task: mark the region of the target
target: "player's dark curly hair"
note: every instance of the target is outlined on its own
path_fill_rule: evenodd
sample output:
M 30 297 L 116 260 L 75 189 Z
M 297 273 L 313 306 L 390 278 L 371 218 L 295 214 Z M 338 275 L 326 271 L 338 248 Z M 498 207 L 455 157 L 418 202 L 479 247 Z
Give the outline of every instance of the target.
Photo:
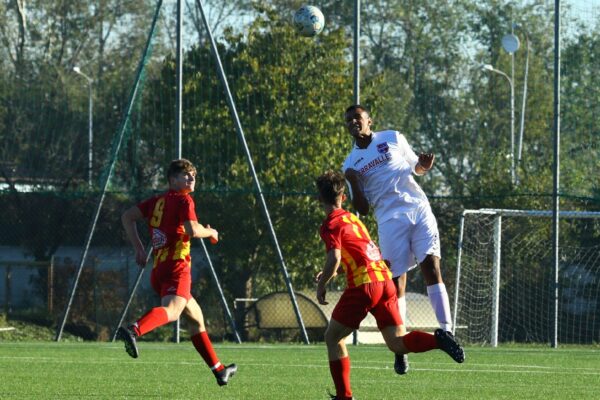
M 196 172 L 196 169 L 192 162 L 184 158 L 180 159 L 172 160 L 167 170 L 167 177 L 168 181 L 172 176 L 173 177 L 182 172 Z
M 344 193 L 345 187 L 345 179 L 341 172 L 330 170 L 328 170 L 316 179 L 316 183 L 321 199 L 325 202 L 329 204 L 336 204 L 336 200 Z
M 346 109 L 345 113 L 347 113 L 355 111 L 359 109 L 364 111 L 368 114 L 366 115 L 370 115 L 370 111 L 364 106 L 359 104 L 355 104 L 350 106 Z

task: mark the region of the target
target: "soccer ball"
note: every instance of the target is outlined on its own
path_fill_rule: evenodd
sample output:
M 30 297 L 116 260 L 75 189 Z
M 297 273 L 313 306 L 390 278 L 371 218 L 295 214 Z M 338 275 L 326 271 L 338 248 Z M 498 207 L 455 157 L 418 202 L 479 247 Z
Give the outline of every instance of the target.
M 325 21 L 323 13 L 315 6 L 305 5 L 296 11 L 293 18 L 293 22 L 299 34 L 303 36 L 310 37 L 319 34 L 323 29 Z

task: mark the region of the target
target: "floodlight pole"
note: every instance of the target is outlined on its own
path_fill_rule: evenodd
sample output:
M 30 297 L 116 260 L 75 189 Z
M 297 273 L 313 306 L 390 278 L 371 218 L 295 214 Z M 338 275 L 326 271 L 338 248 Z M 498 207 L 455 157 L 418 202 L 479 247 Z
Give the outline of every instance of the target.
M 360 104 L 360 6 L 361 8 L 360 0 L 355 0 L 354 15 L 354 50 L 353 54 L 354 68 L 354 104 Z
M 82 72 L 78 66 L 73 67 L 73 71 L 77 74 L 85 78 L 88 84 L 89 93 L 88 106 L 88 187 L 92 188 L 92 180 L 93 158 L 93 79 L 88 76 Z
M 526 110 L 527 87 L 529 67 L 529 61 L 530 45 L 528 31 L 521 26 L 515 24 L 514 27 L 518 28 L 524 33 L 526 44 L 525 48 L 526 52 L 525 64 L 524 77 L 523 87 L 522 102 L 521 107 L 522 105 L 520 120 L 520 125 L 519 140 L 517 152 L 517 171 L 522 158 L 523 137 L 524 133 L 525 112 Z M 518 175 L 517 177 L 517 184 L 518 182 Z
M 495 68 L 492 65 L 486 64 L 483 65 L 483 69 L 499 74 L 506 78 L 509 83 L 510 87 L 510 105 L 511 119 L 510 123 L 511 141 L 511 151 L 510 155 L 511 161 L 511 181 L 514 185 L 515 181 L 515 166 L 514 151 L 515 145 L 514 122 L 515 118 L 514 101 L 514 89 L 513 80 L 505 73 Z

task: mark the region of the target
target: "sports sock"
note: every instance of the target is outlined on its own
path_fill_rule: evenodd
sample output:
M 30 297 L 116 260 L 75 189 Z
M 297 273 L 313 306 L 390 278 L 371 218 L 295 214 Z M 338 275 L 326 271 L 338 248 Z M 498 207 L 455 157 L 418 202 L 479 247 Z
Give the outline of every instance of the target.
M 441 329 L 447 331 L 452 331 L 452 322 L 448 295 L 446 289 L 445 284 L 439 283 L 427 287 L 427 292 L 432 306 Z
M 344 357 L 337 360 L 329 360 L 330 370 L 336 389 L 336 397 L 339 399 L 348 399 L 352 398 L 352 394 L 350 386 L 350 361 L 349 357 Z
M 148 312 L 143 316 L 133 325 L 133 329 L 137 336 L 141 336 L 159 327 L 168 323 L 168 316 L 166 310 L 162 307 L 155 307 Z
M 438 348 L 436 340 L 434 335 L 425 332 L 419 331 L 413 331 L 402 337 L 405 347 L 411 352 L 417 353 L 424 352 L 434 349 Z
M 224 367 L 219 360 L 215 352 L 209 337 L 206 331 L 203 331 L 190 337 L 195 348 L 213 372 L 218 372 L 224 369 Z
M 407 315 L 406 302 L 406 298 L 407 297 L 403 296 L 402 297 L 398 297 L 398 305 L 400 316 L 405 327 L 407 328 Z

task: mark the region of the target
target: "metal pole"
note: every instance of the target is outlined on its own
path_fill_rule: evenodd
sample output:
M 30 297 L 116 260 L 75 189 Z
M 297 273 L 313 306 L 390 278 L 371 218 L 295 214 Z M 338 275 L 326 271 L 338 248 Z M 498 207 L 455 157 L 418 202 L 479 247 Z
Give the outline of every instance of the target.
M 526 54 L 525 67 L 523 88 L 522 103 L 521 115 L 520 128 L 518 150 L 517 163 L 517 167 L 521 160 L 522 156 L 522 150 L 524 130 L 524 125 L 526 105 L 527 92 L 527 88 L 529 64 L 529 55 L 530 47 L 528 35 L 527 31 L 522 28 L 521 29 L 524 33 L 526 40 Z
M 176 158 L 179 159 L 182 157 L 182 71 L 182 25 L 183 21 L 182 14 L 182 0 L 177 0 L 177 19 L 176 38 L 177 44 L 176 53 L 176 77 L 177 83 L 176 92 L 176 128 L 175 126 L 176 134 Z M 174 325 L 174 333 L 173 340 L 176 344 L 180 342 L 180 319 L 178 318 Z
M 510 91 L 510 98 L 511 120 L 511 151 L 510 155 L 511 161 L 511 181 L 514 185 L 516 181 L 515 170 L 515 108 L 514 99 L 515 95 L 514 90 L 514 51 L 511 55 L 511 68 Z
M 245 137 L 237 111 L 220 58 L 214 38 L 206 17 L 203 4 L 201 0 L 195 0 L 201 12 L 202 17 L 210 42 L 220 79 L 224 87 L 227 101 L 235 124 L 237 133 L 244 150 L 255 187 L 257 196 L 262 208 L 263 215 L 267 221 L 268 228 L 276 250 L 286 285 L 294 310 L 303 339 L 306 344 L 310 343 L 307 333 L 291 282 L 285 262 L 270 216 L 263 193 Z
M 354 67 L 354 104 L 360 104 L 360 5 L 360 0 L 355 0 L 354 15 L 354 51 L 353 55 Z
M 200 241 L 204 250 L 209 266 L 217 287 L 225 312 L 231 326 L 234 335 L 236 339 L 237 343 L 243 343 L 237 329 L 234 319 L 230 311 L 220 284 L 215 270 L 211 260 L 208 255 L 208 251 L 205 244 L 204 240 L 201 239 Z
M 92 86 L 93 82 L 91 79 L 88 81 L 89 85 L 89 117 L 88 152 L 88 185 L 91 189 L 92 185 L 93 158 L 93 91 Z
M 560 46 L 560 0 L 555 0 L 554 53 L 554 108 L 553 112 L 554 116 L 554 140 L 553 187 L 553 218 L 552 216 L 553 235 L 552 246 L 554 262 L 554 312 L 553 335 L 551 341 L 551 345 L 554 349 L 558 347 L 558 328 L 559 288 L 558 284 L 559 276 L 559 215 L 560 191 L 560 55 L 561 51 Z
M 462 252 L 464 232 L 465 213 L 463 212 L 460 219 L 460 225 L 458 245 L 457 265 L 456 276 L 455 289 L 454 302 L 453 325 L 453 334 L 456 334 L 457 319 L 458 307 L 459 296 L 460 280 L 461 270 Z
M 355 0 L 354 15 L 354 38 L 353 42 L 354 48 L 353 56 L 354 72 L 354 97 L 353 104 L 360 104 L 360 0 Z M 352 341 L 354 346 L 358 344 L 358 331 L 354 329 Z
M 84 73 L 81 70 L 78 66 L 73 67 L 73 71 L 84 78 L 85 78 L 88 84 L 89 93 L 88 104 L 88 169 L 88 185 L 91 189 L 92 185 L 92 179 L 93 157 L 93 79 L 88 76 Z
M 178 159 L 182 157 L 182 0 L 177 0 L 177 26 L 176 73 L 177 84 L 176 105 L 176 158 Z
M 499 309 L 500 297 L 499 295 L 500 287 L 501 257 L 501 231 L 502 219 L 501 215 L 496 215 L 494 222 L 494 248 L 493 271 L 492 309 L 491 334 L 490 341 L 491 347 L 497 347 L 498 345 Z

